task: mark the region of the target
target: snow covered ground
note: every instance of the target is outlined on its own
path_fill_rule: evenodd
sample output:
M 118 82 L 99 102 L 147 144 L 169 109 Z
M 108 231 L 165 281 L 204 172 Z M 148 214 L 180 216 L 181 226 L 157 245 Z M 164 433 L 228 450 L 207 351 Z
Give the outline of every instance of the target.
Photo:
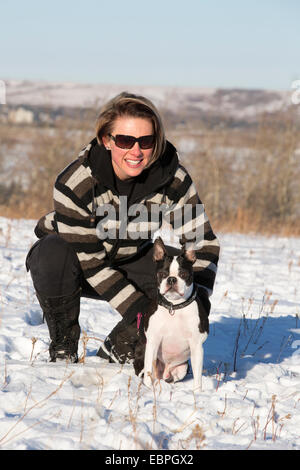
M 31 280 L 24 267 L 25 256 L 35 237 L 33 233 L 34 221 L 0 219 L 0 449 L 119 449 L 134 450 L 256 449 L 300 449 L 300 239 L 219 234 L 222 251 L 210 318 L 210 334 L 205 344 L 203 391 L 196 395 L 192 392 L 192 374 L 183 381 L 172 385 L 161 382 L 152 390 L 145 388 L 130 366 L 123 367 L 106 363 L 95 356 L 98 347 L 120 316 L 105 303 L 83 299 L 80 320 L 82 331 L 79 353 L 84 359 L 80 364 L 48 363 L 48 333 L 33 288 Z

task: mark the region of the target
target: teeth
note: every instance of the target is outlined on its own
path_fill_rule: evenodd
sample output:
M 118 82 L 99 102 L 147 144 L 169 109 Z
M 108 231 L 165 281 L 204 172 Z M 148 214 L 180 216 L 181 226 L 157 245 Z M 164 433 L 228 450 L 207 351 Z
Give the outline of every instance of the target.
M 138 165 L 141 161 L 142 160 L 136 161 L 127 159 L 127 163 L 128 162 L 131 164 Z

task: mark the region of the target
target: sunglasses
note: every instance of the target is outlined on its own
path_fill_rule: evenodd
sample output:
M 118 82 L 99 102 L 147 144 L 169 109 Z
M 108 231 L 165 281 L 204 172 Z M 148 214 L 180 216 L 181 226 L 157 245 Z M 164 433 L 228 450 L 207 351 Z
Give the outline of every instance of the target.
M 153 147 L 155 140 L 155 136 L 153 135 L 147 135 L 136 138 L 132 136 L 126 135 L 118 134 L 115 136 L 108 134 L 111 139 L 113 139 L 117 147 L 124 149 L 130 149 L 134 146 L 137 141 L 141 149 L 149 149 Z

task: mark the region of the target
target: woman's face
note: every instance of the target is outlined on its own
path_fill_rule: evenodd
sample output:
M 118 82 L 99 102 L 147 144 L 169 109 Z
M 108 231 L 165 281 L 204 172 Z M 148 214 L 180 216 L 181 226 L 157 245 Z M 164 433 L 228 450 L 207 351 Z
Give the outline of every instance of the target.
M 108 136 L 103 136 L 103 143 L 107 149 L 111 150 L 112 164 L 115 173 L 119 179 L 124 180 L 137 176 L 142 173 L 142 172 L 148 164 L 151 158 L 153 150 L 153 147 L 149 149 L 141 149 L 138 142 L 136 142 L 131 149 L 123 149 L 117 146 L 113 139 Z M 111 135 L 115 136 L 118 134 L 136 137 L 137 138 L 142 136 L 151 135 L 154 133 L 153 126 L 151 120 L 144 118 L 125 116 L 123 116 L 116 119 L 114 123 Z

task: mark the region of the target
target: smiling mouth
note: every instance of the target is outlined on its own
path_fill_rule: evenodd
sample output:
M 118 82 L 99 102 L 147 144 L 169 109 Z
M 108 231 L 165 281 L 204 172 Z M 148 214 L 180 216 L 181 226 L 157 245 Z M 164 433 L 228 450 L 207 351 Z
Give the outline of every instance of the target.
M 143 161 L 143 159 L 136 160 L 128 159 L 127 157 L 126 161 L 127 165 L 131 167 L 135 168 L 139 166 L 140 166 Z

